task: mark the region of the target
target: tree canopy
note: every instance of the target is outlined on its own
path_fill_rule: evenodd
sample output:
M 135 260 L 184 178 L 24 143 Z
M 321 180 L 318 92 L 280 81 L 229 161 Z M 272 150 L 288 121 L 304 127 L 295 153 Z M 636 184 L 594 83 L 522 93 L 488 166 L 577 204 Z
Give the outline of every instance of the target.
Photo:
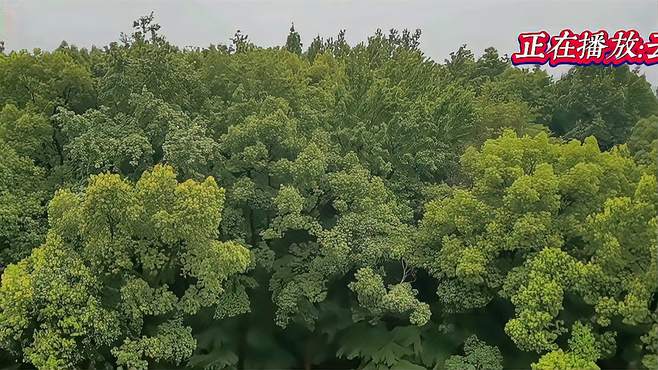
M 363 43 L 347 44 L 344 30 L 328 40 L 318 36 L 305 48 L 294 24 L 279 47 L 260 48 L 239 30 L 228 45 L 181 49 L 167 41 L 152 14 L 135 20 L 132 32 L 101 48 L 79 48 L 64 42 L 55 51 L 0 51 L 0 364 L 15 369 L 317 368 L 400 369 L 589 369 L 658 367 L 658 100 L 644 76 L 629 67 L 575 67 L 557 80 L 538 68 L 518 69 L 491 47 L 477 57 L 465 45 L 440 63 L 421 52 L 421 31 L 377 31 Z

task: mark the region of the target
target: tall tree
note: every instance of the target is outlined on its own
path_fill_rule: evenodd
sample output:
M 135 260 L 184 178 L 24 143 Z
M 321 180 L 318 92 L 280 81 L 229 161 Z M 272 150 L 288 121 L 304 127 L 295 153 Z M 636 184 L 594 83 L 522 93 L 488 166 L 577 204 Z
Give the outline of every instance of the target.
M 285 49 L 294 54 L 301 55 L 302 51 L 302 47 L 301 38 L 298 32 L 296 31 L 293 23 L 291 26 L 289 35 L 288 35 L 286 40 Z

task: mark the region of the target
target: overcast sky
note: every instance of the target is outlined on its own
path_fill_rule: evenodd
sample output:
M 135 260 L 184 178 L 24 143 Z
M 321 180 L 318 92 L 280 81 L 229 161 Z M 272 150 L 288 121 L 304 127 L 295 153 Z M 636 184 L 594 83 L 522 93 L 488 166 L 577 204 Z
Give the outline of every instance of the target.
M 643 37 L 658 30 L 658 0 L 463 0 L 459 1 L 399 0 L 134 0 L 0 0 L 0 40 L 5 40 L 7 49 L 54 49 L 63 40 L 79 46 L 104 45 L 119 38 L 119 32 L 129 32 L 134 19 L 153 10 L 165 36 L 176 45 L 206 46 L 212 43 L 227 43 L 236 29 L 243 30 L 255 44 L 266 46 L 284 44 L 290 23 L 294 22 L 305 46 L 318 34 L 324 37 L 333 36 L 341 29 L 346 29 L 348 41 L 352 43 L 363 40 L 378 28 L 419 28 L 423 30 L 422 47 L 426 54 L 436 60 L 441 61 L 462 44 L 467 44 L 478 56 L 487 46 L 495 46 L 502 54 L 515 52 L 518 47 L 516 39 L 520 32 L 545 30 L 552 34 L 569 27 L 575 31 L 605 29 L 611 32 L 621 29 L 637 29 Z M 658 66 L 644 68 L 648 79 L 658 86 Z

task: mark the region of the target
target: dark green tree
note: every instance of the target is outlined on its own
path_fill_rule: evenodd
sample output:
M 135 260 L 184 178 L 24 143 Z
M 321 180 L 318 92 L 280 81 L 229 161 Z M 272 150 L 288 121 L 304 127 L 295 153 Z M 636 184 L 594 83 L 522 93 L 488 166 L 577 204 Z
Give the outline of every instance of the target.
M 298 32 L 296 31 L 293 23 L 291 26 L 289 35 L 288 35 L 286 40 L 285 49 L 294 54 L 301 55 L 302 51 L 302 47 L 301 38 Z

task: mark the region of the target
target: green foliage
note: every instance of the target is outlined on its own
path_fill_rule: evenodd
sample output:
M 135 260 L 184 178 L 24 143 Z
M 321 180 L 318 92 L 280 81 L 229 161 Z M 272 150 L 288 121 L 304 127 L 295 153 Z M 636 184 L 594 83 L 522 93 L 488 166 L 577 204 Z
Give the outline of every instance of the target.
M 49 222 L 51 227 L 44 245 L 34 250 L 29 257 L 9 267 L 3 276 L 0 298 L 0 339 L 5 348 L 22 349 L 24 360 L 39 368 L 74 368 L 83 364 L 110 360 L 109 349 L 115 357 L 118 365 L 130 368 L 147 368 L 148 362 L 181 362 L 192 355 L 197 342 L 180 319 L 197 314 L 201 308 L 222 303 L 225 282 L 248 268 L 251 262 L 250 252 L 239 244 L 215 240 L 225 194 L 210 177 L 200 183 L 191 180 L 178 184 L 172 168 L 156 166 L 153 170 L 145 173 L 134 186 L 115 175 L 103 174 L 92 177 L 83 195 L 65 190 L 59 191 L 49 205 Z
M 488 345 L 477 338 L 477 336 L 472 336 L 467 338 L 464 344 L 464 356 L 458 355 L 451 356 L 445 363 L 445 369 L 448 370 L 466 369 L 499 370 L 503 370 L 502 362 L 503 358 L 498 348 Z
M 550 124 L 551 129 L 558 135 L 564 135 L 569 138 L 583 139 L 587 136 L 595 135 L 603 148 L 610 148 L 614 145 L 626 142 L 634 125 L 639 119 L 655 114 L 658 109 L 655 96 L 649 83 L 636 72 L 631 71 L 628 66 L 617 67 L 603 67 L 596 66 L 587 68 L 574 68 L 555 84 L 554 99 L 555 109 Z
M 35 165 L 31 159 L 20 155 L 12 146 L 0 139 L 0 155 L 2 159 L 0 163 L 0 225 L 0 262 L 4 265 L 18 261 L 29 254 L 30 250 L 40 244 L 43 239 L 46 223 L 44 219 L 45 211 L 44 203 L 48 196 L 48 188 L 43 169 Z
M 573 325 L 571 338 L 569 340 L 569 346 L 570 350 L 566 352 L 559 350 L 548 353 L 541 357 L 538 362 L 532 365 L 532 370 L 553 369 L 585 369 L 596 370 L 600 369 L 595 362 L 600 356 L 596 341 L 592 333 L 590 328 L 577 322 Z
M 658 364 L 658 196 L 656 151 L 658 103 L 645 78 L 630 68 L 575 67 L 557 81 L 539 68 L 518 69 L 491 47 L 478 58 L 464 46 L 438 64 L 420 51 L 420 31 L 378 31 L 361 44 L 348 45 L 345 30 L 330 39 L 315 38 L 305 50 L 294 26 L 282 47 L 260 48 L 239 30 L 228 45 L 181 49 L 166 41 L 152 14 L 135 20 L 132 32 L 103 48 L 80 49 L 65 42 L 55 50 L 0 54 L 0 365 L 46 369 L 101 368 L 141 369 L 176 368 L 232 369 L 259 368 L 467 369 L 533 368 L 538 369 L 656 368 Z
M 656 290 L 655 176 L 642 173 L 624 151 L 601 152 L 593 139 L 565 144 L 550 141 L 546 135 L 518 138 L 509 132 L 498 139 L 487 141 L 481 150 L 468 149 L 462 158 L 463 168 L 469 173 L 468 182 L 470 189 L 455 189 L 451 195 L 428 204 L 420 230 L 429 257 L 425 265 L 439 280 L 438 298 L 454 311 L 484 307 L 498 294 L 514 303 L 516 316 L 505 324 L 505 331 L 521 350 L 541 352 L 557 350 L 556 340 L 565 332 L 562 316 L 565 294 L 577 295 L 597 309 L 599 324 L 607 326 L 610 315 L 620 314 L 625 323 L 633 324 L 648 321 L 652 292 Z M 558 351 L 538 364 L 562 358 Z
M 628 140 L 628 146 L 635 158 L 637 162 L 653 166 L 654 171 L 658 172 L 658 116 L 651 116 L 651 117 L 640 119 L 634 127 Z
M 62 50 L 57 50 L 51 53 L 36 49 L 32 54 L 25 51 L 11 52 L 8 56 L 0 58 L 0 105 L 13 104 L 20 108 L 29 107 L 41 113 L 52 114 L 56 108 L 61 106 L 78 111 L 82 111 L 96 103 L 92 76 L 87 65 L 78 62 L 72 57 Z
M 300 35 L 296 32 L 293 24 L 290 29 L 290 32 L 286 40 L 285 49 L 294 54 L 301 55 L 302 51 L 302 45 Z

